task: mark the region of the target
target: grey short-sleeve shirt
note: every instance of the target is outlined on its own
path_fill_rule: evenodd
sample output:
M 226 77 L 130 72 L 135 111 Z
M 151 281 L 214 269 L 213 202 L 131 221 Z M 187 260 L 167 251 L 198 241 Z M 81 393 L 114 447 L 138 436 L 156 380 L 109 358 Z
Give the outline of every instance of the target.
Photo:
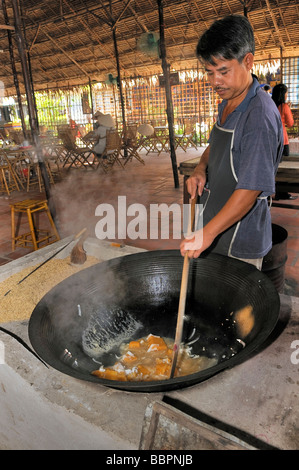
M 234 144 L 232 149 L 234 164 L 238 179 L 236 189 L 241 189 L 258 190 L 262 191 L 262 196 L 269 196 L 275 193 L 275 177 L 278 166 L 282 156 L 283 144 L 283 133 L 280 115 L 278 110 L 270 95 L 261 90 L 258 82 L 254 77 L 254 82 L 245 98 L 242 102 L 228 117 L 222 127 L 226 129 L 235 129 L 234 136 Z M 223 110 L 226 104 L 226 99 L 219 106 L 218 126 L 220 121 Z
M 219 106 L 218 127 L 226 129 L 234 130 L 232 151 L 233 165 L 237 179 L 235 189 L 243 189 L 261 191 L 260 196 L 255 205 L 241 221 L 236 232 L 231 249 L 231 254 L 236 257 L 245 258 L 255 258 L 262 257 L 270 250 L 272 243 L 271 217 L 268 208 L 267 197 L 275 194 L 275 176 L 282 156 L 283 144 L 283 135 L 281 119 L 277 108 L 270 96 L 260 89 L 258 81 L 254 79 L 252 86 L 242 102 L 227 118 L 224 124 L 220 124 L 222 112 L 226 104 L 226 99 Z M 213 140 L 213 129 L 209 141 Z

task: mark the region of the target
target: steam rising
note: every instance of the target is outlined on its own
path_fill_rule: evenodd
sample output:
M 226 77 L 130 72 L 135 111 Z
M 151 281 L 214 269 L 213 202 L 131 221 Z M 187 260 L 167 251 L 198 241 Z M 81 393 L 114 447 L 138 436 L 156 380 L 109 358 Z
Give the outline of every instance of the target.
M 58 183 L 52 189 L 52 196 L 56 210 L 59 215 L 59 226 L 63 236 L 67 236 L 78 233 L 82 228 L 86 227 L 90 237 L 95 237 L 95 226 L 99 219 L 94 213 L 98 205 L 108 203 L 113 205 L 117 211 L 118 196 L 123 195 L 127 197 L 128 204 L 139 202 L 145 205 L 149 204 L 148 195 L 146 189 L 146 184 L 142 177 L 142 174 L 138 176 L 138 181 L 134 180 L 134 185 L 132 189 L 133 173 L 129 169 L 119 174 L 120 170 L 116 173 L 112 172 L 107 174 L 103 174 L 100 169 L 95 171 L 89 170 L 72 170 Z

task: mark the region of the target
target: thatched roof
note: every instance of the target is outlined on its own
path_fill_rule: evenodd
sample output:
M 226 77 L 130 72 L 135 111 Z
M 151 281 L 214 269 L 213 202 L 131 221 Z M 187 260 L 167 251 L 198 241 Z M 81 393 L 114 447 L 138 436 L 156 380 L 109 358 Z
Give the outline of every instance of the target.
M 114 23 L 122 77 L 142 76 L 154 73 L 161 73 L 161 62 L 159 58 L 150 56 L 139 50 L 144 34 L 151 32 L 159 33 L 159 20 L 157 0 L 19 0 L 21 15 L 31 66 L 35 90 L 84 84 L 93 81 L 106 81 L 109 74 L 115 77 L 117 73 L 112 28 Z M 197 67 L 195 48 L 199 37 L 215 19 L 231 14 L 244 14 L 244 8 L 253 27 L 256 41 L 256 60 L 278 59 L 282 57 L 299 56 L 299 8 L 297 0 L 164 0 L 164 21 L 168 63 L 178 70 Z M 2 25 L 0 32 L 1 67 L 0 78 L 4 83 L 8 95 L 14 94 L 15 90 L 9 51 L 8 30 L 11 34 L 16 67 L 20 80 L 22 92 L 24 89 L 20 62 L 14 29 L 4 29 Z M 2 0 L 2 6 L 6 5 L 9 26 L 14 26 L 15 20 L 12 5 L 13 0 Z M 0 13 L 0 25 L 7 24 L 1 8 Z

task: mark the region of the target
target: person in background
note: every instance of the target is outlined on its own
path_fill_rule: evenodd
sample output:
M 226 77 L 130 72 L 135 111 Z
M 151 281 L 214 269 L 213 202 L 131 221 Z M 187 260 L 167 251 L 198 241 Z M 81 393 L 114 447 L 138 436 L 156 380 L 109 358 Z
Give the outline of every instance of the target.
M 111 115 L 109 114 L 105 115 L 101 114 L 97 119 L 98 123 L 98 127 L 94 130 L 94 135 L 97 142 L 94 146 L 93 149 L 98 156 L 101 156 L 105 149 L 106 143 L 106 136 L 107 130 L 111 130 L 115 129 L 115 123 Z
M 270 95 L 271 95 L 271 89 L 270 85 L 266 84 L 262 87 L 263 91 L 264 91 Z
M 279 111 L 281 117 L 283 128 L 284 145 L 283 150 L 283 156 L 289 156 L 289 141 L 287 132 L 286 127 L 292 127 L 294 123 L 292 112 L 287 102 L 287 93 L 288 89 L 285 84 L 279 84 L 275 85 L 272 91 L 272 99 L 276 105 Z M 284 199 L 292 200 L 297 199 L 298 196 L 294 196 L 286 192 L 277 192 L 275 196 L 275 200 Z
M 93 124 L 93 130 L 94 130 L 98 127 L 99 127 L 98 119 L 99 117 L 104 115 L 101 111 L 97 110 L 95 114 L 93 116 L 93 120 L 97 121 Z
M 196 258 L 203 253 L 211 252 L 239 259 L 261 269 L 263 257 L 269 252 L 272 246 L 272 227 L 268 197 L 275 193 L 275 176 L 282 155 L 283 143 L 282 125 L 278 110 L 274 103 L 260 87 L 260 83 L 251 75 L 254 59 L 255 46 L 253 30 L 248 19 L 244 16 L 232 15 L 216 21 L 201 37 L 197 47 L 197 55 L 204 67 L 211 85 L 223 100 L 220 104 L 218 117 L 210 135 L 209 143 L 192 175 L 187 179 L 187 189 L 192 199 L 199 195 L 203 209 L 203 225 L 181 242 L 180 248 L 182 256 L 188 253 L 189 258 Z

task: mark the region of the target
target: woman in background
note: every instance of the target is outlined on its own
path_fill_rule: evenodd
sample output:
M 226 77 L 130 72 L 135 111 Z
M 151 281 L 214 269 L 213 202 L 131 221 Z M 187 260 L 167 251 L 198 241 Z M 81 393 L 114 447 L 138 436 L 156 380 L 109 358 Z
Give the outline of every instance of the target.
M 288 89 L 285 84 L 279 84 L 273 87 L 272 94 L 272 98 L 276 105 L 280 113 L 283 126 L 284 147 L 283 148 L 283 156 L 289 156 L 289 141 L 287 132 L 286 127 L 292 127 L 294 123 L 292 112 L 289 106 L 286 101 L 287 99 L 287 93 Z M 276 193 L 275 200 L 283 199 L 287 199 L 292 200 L 297 199 L 298 196 L 293 196 L 288 193 Z

